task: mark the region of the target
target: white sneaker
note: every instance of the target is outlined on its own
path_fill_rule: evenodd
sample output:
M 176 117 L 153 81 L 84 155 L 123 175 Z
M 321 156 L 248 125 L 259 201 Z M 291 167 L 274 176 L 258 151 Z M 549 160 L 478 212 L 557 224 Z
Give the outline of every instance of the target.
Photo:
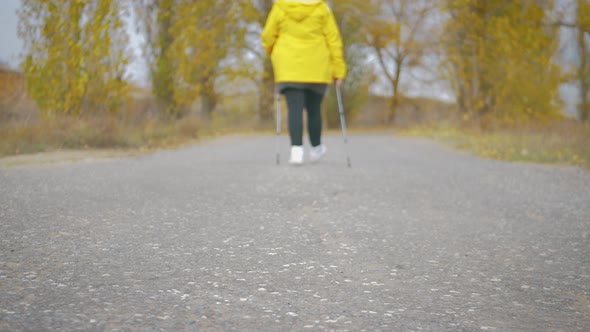
M 303 164 L 303 160 L 304 152 L 303 146 L 292 146 L 291 148 L 291 152 L 290 156 L 289 163 L 293 165 L 301 165 Z
M 319 161 L 327 152 L 327 148 L 324 144 L 320 144 L 320 145 L 311 148 L 309 153 L 310 161 L 315 162 Z

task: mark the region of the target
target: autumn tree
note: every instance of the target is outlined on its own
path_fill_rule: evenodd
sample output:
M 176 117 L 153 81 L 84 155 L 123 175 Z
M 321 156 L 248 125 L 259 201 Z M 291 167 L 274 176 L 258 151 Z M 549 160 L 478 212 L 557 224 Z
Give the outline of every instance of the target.
M 547 120 L 557 117 L 559 112 L 558 89 L 561 82 L 561 70 L 553 61 L 559 42 L 558 28 L 543 25 L 546 15 L 553 7 L 552 1 L 501 0 L 493 1 L 467 0 L 447 0 L 446 5 L 448 18 L 444 26 L 443 42 L 445 54 L 445 67 L 448 71 L 447 79 L 452 83 L 459 107 L 464 115 L 464 119 L 480 121 L 486 119 L 508 123 L 520 123 L 532 120 Z
M 367 46 L 373 50 L 381 73 L 386 79 L 390 86 L 392 94 L 389 111 L 386 115 L 385 122 L 389 124 L 395 121 L 395 112 L 400 102 L 400 87 L 402 79 L 404 73 L 422 65 L 424 57 L 428 52 L 429 41 L 427 37 L 432 33 L 430 21 L 437 2 L 430 0 L 409 1 L 401 0 L 373 0 L 373 13 L 369 15 L 365 24 L 365 38 Z
M 177 63 L 175 100 L 177 104 L 185 106 L 189 105 L 199 96 L 201 103 L 201 111 L 203 115 L 209 116 L 219 101 L 219 94 L 216 90 L 216 81 L 223 75 L 231 75 L 232 71 L 223 62 L 236 47 L 241 44 L 240 37 L 238 33 L 241 8 L 239 1 L 193 1 L 185 0 L 179 2 L 175 19 L 170 31 L 175 38 L 171 48 L 171 54 Z
M 256 111 L 256 115 L 261 123 L 273 122 L 274 116 L 275 86 L 273 69 L 271 60 L 266 55 L 260 44 L 260 35 L 265 24 L 273 4 L 274 0 L 239 0 L 242 6 L 241 19 L 245 25 L 247 33 L 243 35 L 244 41 L 242 54 L 244 59 L 252 58 L 251 63 L 243 62 L 244 67 L 241 72 L 241 76 L 251 80 L 255 83 L 258 93 L 258 102 Z
M 23 0 L 19 16 L 19 37 L 23 40 L 25 48 L 25 59 L 22 65 L 27 78 L 27 87 L 29 94 L 37 103 L 43 115 L 49 117 L 58 114 L 79 115 L 85 112 L 118 111 L 121 107 L 127 91 L 124 75 L 129 60 L 126 48 L 127 38 L 122 18 L 127 8 L 119 2 L 114 0 L 71 1 L 61 0 Z
M 148 68 L 151 84 L 153 94 L 156 98 L 160 107 L 165 113 L 178 116 L 181 112 L 175 103 L 175 98 L 176 84 L 175 80 L 176 64 L 171 54 L 171 49 L 174 39 L 171 29 L 174 23 L 176 8 L 176 0 L 138 0 L 134 2 L 134 11 L 136 18 L 137 31 L 144 37 L 143 50 L 143 54 Z
M 590 0 L 572 0 L 570 1 L 561 1 L 555 16 L 549 18 L 547 22 L 543 22 L 547 26 L 557 26 L 561 28 L 570 30 L 569 36 L 573 36 L 576 53 L 575 69 L 567 73 L 570 79 L 578 85 L 579 97 L 578 114 L 581 121 L 590 121 Z
M 215 87 L 220 76 L 233 74 L 224 62 L 231 53 L 242 44 L 238 29 L 243 29 L 240 16 L 243 5 L 243 1 L 201 1 L 179 0 L 142 0 L 136 4 L 139 31 L 146 37 L 145 49 L 146 59 L 150 69 L 153 91 L 162 106 L 169 114 L 179 117 L 188 113 L 191 106 L 196 100 L 200 100 L 202 116 L 209 117 L 219 101 L 219 93 Z
M 368 98 L 368 89 L 371 71 L 370 69 L 366 46 L 364 43 L 364 27 L 366 24 L 366 18 L 374 13 L 373 5 L 369 2 L 365 2 L 354 0 L 342 0 L 338 1 L 332 1 L 330 5 L 334 13 L 342 38 L 344 50 L 344 59 L 347 65 L 347 78 L 343 83 L 341 88 L 344 100 L 344 112 L 347 119 L 352 120 L 366 102 Z M 335 93 L 329 92 L 324 103 L 325 113 L 324 118 L 327 128 L 336 128 L 340 126 L 339 113 Z

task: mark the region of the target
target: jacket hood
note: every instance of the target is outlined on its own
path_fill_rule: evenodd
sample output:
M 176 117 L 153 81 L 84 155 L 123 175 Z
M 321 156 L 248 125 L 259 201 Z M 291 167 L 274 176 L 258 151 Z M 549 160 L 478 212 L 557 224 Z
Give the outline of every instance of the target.
M 308 17 L 314 11 L 323 3 L 323 0 L 278 0 L 277 4 L 286 14 L 292 18 L 297 21 L 301 21 Z

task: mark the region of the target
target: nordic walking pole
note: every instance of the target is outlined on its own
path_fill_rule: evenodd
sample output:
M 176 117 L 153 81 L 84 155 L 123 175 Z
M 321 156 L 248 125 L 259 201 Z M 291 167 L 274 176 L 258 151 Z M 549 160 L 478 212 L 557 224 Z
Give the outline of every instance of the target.
M 346 130 L 346 125 L 343 106 L 342 97 L 340 87 L 336 84 L 336 89 L 338 105 L 342 130 L 343 137 L 345 145 L 346 152 L 347 158 L 347 165 L 350 169 L 351 165 L 350 157 L 349 155 L 347 146 L 348 140 Z
M 281 112 L 280 97 L 280 93 L 277 92 L 276 97 L 276 113 L 277 111 L 276 118 L 277 123 L 276 132 L 276 140 L 275 144 L 276 158 L 276 164 L 279 165 L 280 163 L 280 158 L 279 143 L 281 131 Z

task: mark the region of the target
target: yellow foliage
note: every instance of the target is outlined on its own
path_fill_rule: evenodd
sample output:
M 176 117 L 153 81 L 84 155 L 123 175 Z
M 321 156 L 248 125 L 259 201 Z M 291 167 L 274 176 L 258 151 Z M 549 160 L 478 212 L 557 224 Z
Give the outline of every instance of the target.
M 177 88 L 174 92 L 174 100 L 179 105 L 189 105 L 202 93 L 214 94 L 214 82 L 221 68 L 220 64 L 225 58 L 231 45 L 232 36 L 230 30 L 233 19 L 232 2 L 204 1 L 186 1 L 178 5 L 177 15 L 171 28 L 171 33 L 175 38 L 171 48 L 171 56 L 177 63 L 177 75 L 175 81 Z M 223 16 L 227 20 L 219 20 Z
M 546 121 L 557 118 L 559 114 L 558 89 L 561 82 L 561 70 L 553 61 L 559 42 L 558 30 L 543 25 L 546 14 L 553 7 L 550 0 L 541 5 L 535 2 L 503 0 L 493 1 L 459 0 L 449 0 L 447 8 L 452 15 L 445 25 L 445 47 L 447 68 L 451 69 L 447 78 L 453 82 L 458 101 L 465 114 L 466 119 L 485 119 L 507 123 L 521 123 L 532 120 Z
M 127 39 L 121 18 L 126 8 L 117 0 L 72 1 L 62 0 L 24 0 L 20 12 L 19 35 L 25 44 L 26 54 L 23 68 L 27 78 L 27 87 L 30 95 L 37 103 L 43 116 L 49 117 L 59 114 L 79 115 L 84 112 L 115 112 L 119 110 L 127 92 L 126 84 L 123 75 L 128 61 L 126 49 Z
M 136 3 L 136 12 L 139 18 L 139 26 L 146 36 L 148 60 L 152 77 L 152 84 L 154 92 L 161 104 L 171 115 L 180 116 L 185 115 L 198 98 L 210 104 L 206 111 L 210 111 L 216 105 L 218 93 L 215 88 L 215 84 L 219 77 L 228 73 L 224 63 L 232 47 L 236 48 L 244 38 L 243 28 L 238 27 L 244 15 L 252 13 L 244 13 L 245 1 L 218 1 L 164 0 L 160 1 L 144 0 Z
M 590 34 L 590 1 L 586 0 L 577 0 L 577 8 L 578 20 L 578 24 L 580 24 L 581 29 L 585 31 L 588 34 Z

